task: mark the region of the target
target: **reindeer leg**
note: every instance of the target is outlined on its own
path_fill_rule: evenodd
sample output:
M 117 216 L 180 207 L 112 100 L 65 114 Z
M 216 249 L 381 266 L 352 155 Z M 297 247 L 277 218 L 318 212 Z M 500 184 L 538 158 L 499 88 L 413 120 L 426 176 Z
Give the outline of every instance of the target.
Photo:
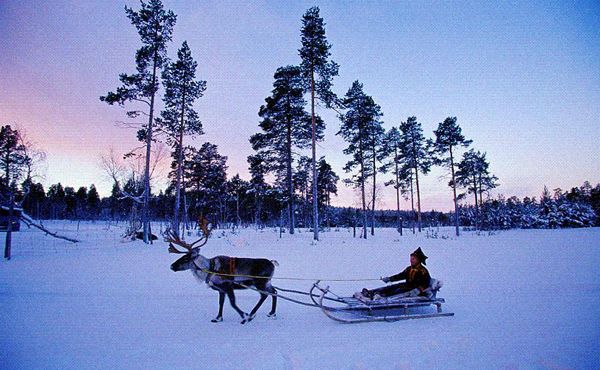
M 231 305 L 241 317 L 243 319 L 241 323 L 243 324 L 247 322 L 248 314 L 244 312 L 236 305 L 236 301 L 233 289 L 233 287 L 229 287 L 226 291 L 228 297 Z
M 225 292 L 223 292 L 219 291 L 219 311 L 217 317 L 214 319 L 210 321 L 214 323 L 222 322 L 223 320 L 223 309 L 225 298 Z
M 268 296 L 267 294 L 261 293 L 260 292 L 260 296 L 261 296 L 258 302 L 252 310 L 249 316 L 246 321 L 247 322 L 251 321 L 255 316 L 256 313 Z
M 275 288 L 273 288 L 269 283 L 269 285 L 266 290 L 273 294 L 272 297 L 272 305 L 271 310 L 267 316 L 273 318 L 277 317 L 276 316 L 277 296 L 277 292 Z

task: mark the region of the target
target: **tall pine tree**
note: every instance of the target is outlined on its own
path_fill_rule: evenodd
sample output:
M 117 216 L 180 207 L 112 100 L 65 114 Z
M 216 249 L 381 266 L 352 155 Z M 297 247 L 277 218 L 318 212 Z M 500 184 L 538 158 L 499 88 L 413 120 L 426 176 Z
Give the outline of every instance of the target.
M 159 129 L 167 135 L 167 142 L 173 147 L 176 159 L 175 180 L 175 198 L 172 225 L 172 229 L 175 235 L 179 235 L 184 161 L 184 136 L 203 135 L 202 124 L 193 105 L 196 99 L 202 97 L 206 87 L 206 81 L 196 79 L 197 62 L 192 57 L 187 41 L 184 41 L 177 54 L 178 58 L 175 62 L 169 64 L 164 70 L 162 76 L 165 89 L 164 99 L 165 109 L 162 113 L 162 120 L 160 120 Z
M 145 142 L 146 148 L 145 159 L 142 219 L 143 229 L 143 238 L 145 243 L 149 243 L 149 229 L 150 169 L 151 146 L 153 141 L 153 133 L 155 102 L 155 96 L 158 89 L 158 73 L 167 61 L 166 46 L 172 38 L 172 33 L 176 20 L 176 16 L 171 10 L 165 11 L 161 0 L 151 0 L 147 2 L 141 1 L 141 9 L 136 11 L 126 6 L 125 11 L 132 24 L 136 27 L 142 43 L 142 47 L 136 51 L 136 60 L 137 74 L 121 74 L 119 78 L 122 84 L 115 92 L 110 92 L 105 96 L 101 96 L 100 100 L 112 105 L 116 103 L 122 106 L 127 102 L 139 102 L 147 105 L 148 113 L 137 110 L 130 111 L 126 114 L 131 118 L 137 117 L 141 114 L 147 115 L 148 121 L 138 133 L 138 139 Z
M 402 221 L 400 213 L 400 195 L 408 192 L 409 187 L 412 188 L 412 180 L 411 171 L 408 167 L 404 165 L 406 149 L 403 146 L 402 136 L 398 128 L 392 127 L 387 133 L 383 141 L 383 157 L 387 160 L 381 168 L 384 173 L 392 169 L 393 179 L 385 183 L 386 186 L 393 185 L 396 192 L 396 218 L 398 231 L 402 234 Z M 411 194 L 411 200 L 413 212 L 414 212 L 414 203 L 412 199 L 412 191 Z
M 346 181 L 351 184 L 356 188 L 360 188 L 361 192 L 363 227 L 363 238 L 367 239 L 367 210 L 365 185 L 368 179 L 373 173 L 376 170 L 373 159 L 377 154 L 373 152 L 372 135 L 379 134 L 380 123 L 378 118 L 381 116 L 380 107 L 374 102 L 372 98 L 364 93 L 362 84 L 356 80 L 346 94 L 342 102 L 347 111 L 339 116 L 342 123 L 341 128 L 337 134 L 342 136 L 349 145 L 343 152 L 347 155 L 352 155 L 352 160 L 348 161 L 343 169 L 347 172 L 351 172 L 355 169 L 358 170 L 352 178 Z
M 302 73 L 304 80 L 305 91 L 310 92 L 311 96 L 312 138 L 312 167 L 313 189 L 313 206 L 314 240 L 319 240 L 319 226 L 317 186 L 317 173 L 316 144 L 318 131 L 317 126 L 317 119 L 315 115 L 315 98 L 316 96 L 329 107 L 333 106 L 336 102 L 335 94 L 331 91 L 333 77 L 338 75 L 338 64 L 329 60 L 331 44 L 327 41 L 325 34 L 325 24 L 323 20 L 320 16 L 318 7 L 312 7 L 303 15 L 302 22 L 301 37 L 302 45 L 299 54 L 302 60 L 301 65 Z
M 464 153 L 461 162 L 457 163 L 456 182 L 458 186 L 466 188 L 468 193 L 474 194 L 476 228 L 481 228 L 481 214 L 480 209 L 483 202 L 483 193 L 492 189 L 498 186 L 497 182 L 498 178 L 489 172 L 489 164 L 486 158 L 486 154 L 472 149 Z M 550 197 L 546 187 L 544 192 L 548 193 L 548 200 Z M 545 200 L 543 197 L 541 203 Z
M 406 122 L 401 122 L 400 129 L 402 136 L 403 146 L 405 150 L 405 165 L 414 175 L 417 197 L 417 222 L 419 233 L 422 229 L 421 202 L 420 192 L 419 173 L 427 174 L 430 170 L 432 164 L 432 160 L 430 150 L 430 144 L 423 135 L 422 127 L 415 116 L 409 117 Z
M 312 134 L 312 118 L 305 110 L 306 102 L 303 97 L 303 93 L 301 69 L 296 66 L 279 67 L 274 76 L 275 80 L 271 96 L 265 99 L 266 104 L 260 107 L 259 115 L 262 119 L 259 125 L 263 132 L 253 135 L 250 140 L 253 149 L 260 152 L 271 172 L 275 173 L 279 181 L 284 184 L 287 195 L 289 230 L 290 234 L 294 234 L 294 216 L 295 212 L 294 201 L 294 183 L 293 178 L 294 148 L 302 149 L 310 146 Z M 324 122 L 317 116 L 315 120 L 316 140 L 323 140 Z
M 451 180 L 449 184 L 453 191 L 453 196 L 455 215 L 455 230 L 456 236 L 459 236 L 459 211 L 457 197 L 455 175 L 455 161 L 456 149 L 461 146 L 463 147 L 467 147 L 473 142 L 470 140 L 466 140 L 459 125 L 457 123 L 457 117 L 447 117 L 444 121 L 438 124 L 438 128 L 434 132 L 436 139 L 434 144 L 436 153 L 438 156 L 439 164 L 450 168 L 451 176 Z

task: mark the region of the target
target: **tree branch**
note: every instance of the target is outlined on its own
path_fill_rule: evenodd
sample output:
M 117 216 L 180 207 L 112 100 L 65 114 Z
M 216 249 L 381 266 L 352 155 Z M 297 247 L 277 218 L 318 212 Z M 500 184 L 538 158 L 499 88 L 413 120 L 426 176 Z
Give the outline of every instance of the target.
M 73 243 L 77 243 L 81 241 L 79 240 L 63 236 L 49 230 L 40 224 L 36 224 L 34 220 L 23 211 L 22 212 L 20 218 L 22 220 L 28 225 L 26 226 L 32 226 L 40 230 L 53 237 L 60 239 L 66 240 Z

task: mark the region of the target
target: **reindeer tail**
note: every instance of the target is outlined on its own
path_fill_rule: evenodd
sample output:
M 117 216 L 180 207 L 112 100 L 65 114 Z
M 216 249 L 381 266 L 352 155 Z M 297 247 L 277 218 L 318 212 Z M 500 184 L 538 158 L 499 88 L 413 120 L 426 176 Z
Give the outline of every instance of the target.
M 271 260 L 271 261 L 275 266 L 279 266 L 279 265 L 278 261 L 274 260 Z

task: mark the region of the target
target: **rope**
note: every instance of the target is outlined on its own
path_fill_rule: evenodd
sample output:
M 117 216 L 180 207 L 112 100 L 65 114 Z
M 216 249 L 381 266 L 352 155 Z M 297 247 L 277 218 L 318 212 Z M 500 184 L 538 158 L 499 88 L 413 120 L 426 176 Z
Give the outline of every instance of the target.
M 283 296 L 277 293 L 273 293 L 261 290 L 254 287 L 249 286 L 239 283 L 237 283 L 237 284 L 246 288 L 249 289 L 256 291 L 260 293 L 269 295 L 275 297 L 276 297 L 295 303 L 306 306 L 313 307 L 318 307 L 320 306 L 310 303 L 308 303 L 297 300 Z
M 301 291 L 296 290 L 286 289 L 275 286 L 273 286 L 277 291 L 281 291 L 290 293 L 294 293 L 308 296 L 313 297 L 316 295 L 309 293 Z M 342 303 L 346 303 L 344 301 L 340 299 L 336 299 L 328 297 L 324 297 L 325 300 L 329 300 Z
M 376 278 L 351 279 L 340 279 L 318 278 L 308 278 L 286 277 L 280 277 L 258 276 L 254 275 L 234 274 L 230 274 L 217 272 L 206 269 L 201 269 L 202 272 L 206 273 L 220 276 L 235 277 L 241 277 L 257 279 L 275 279 L 282 280 L 305 281 L 315 281 L 319 280 L 322 281 L 345 282 L 375 281 L 379 281 L 380 278 L 374 279 Z

